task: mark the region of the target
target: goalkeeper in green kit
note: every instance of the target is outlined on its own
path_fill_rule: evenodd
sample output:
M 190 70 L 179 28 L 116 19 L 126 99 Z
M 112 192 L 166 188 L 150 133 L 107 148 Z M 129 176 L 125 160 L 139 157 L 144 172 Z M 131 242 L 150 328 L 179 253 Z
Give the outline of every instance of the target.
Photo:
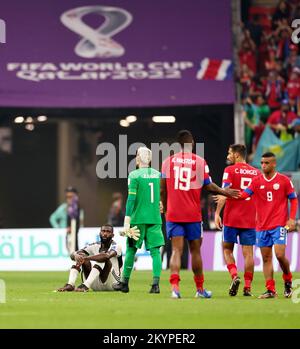
M 129 280 L 133 268 L 135 256 L 137 249 L 141 248 L 144 240 L 146 249 L 149 250 L 152 259 L 153 281 L 150 293 L 160 293 L 159 282 L 162 268 L 162 264 L 160 252 L 160 247 L 165 244 L 164 237 L 161 229 L 162 225 L 160 209 L 160 172 L 150 167 L 149 168 L 152 156 L 151 150 L 145 147 L 140 147 L 137 152 L 136 161 L 138 169 L 129 173 L 128 184 L 128 196 L 126 206 L 126 215 L 124 221 L 124 228 L 120 235 L 127 236 L 127 243 L 125 259 L 121 281 L 113 286 L 114 289 L 125 293 L 129 292 Z

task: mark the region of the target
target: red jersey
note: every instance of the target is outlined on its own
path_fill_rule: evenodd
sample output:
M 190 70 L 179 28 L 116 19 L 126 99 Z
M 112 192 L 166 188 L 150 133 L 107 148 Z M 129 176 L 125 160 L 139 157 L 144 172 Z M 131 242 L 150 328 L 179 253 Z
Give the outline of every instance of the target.
M 229 227 L 254 229 L 256 224 L 256 211 L 254 201 L 251 197 L 243 201 L 229 198 L 226 199 L 223 221 L 224 225 Z M 232 189 L 238 189 L 242 190 L 248 187 L 251 183 L 253 179 L 260 174 L 260 171 L 246 163 L 237 163 L 233 165 L 226 167 L 224 171 L 223 180 L 223 188 L 224 188 L 230 185 Z
M 300 97 L 300 80 L 298 79 L 290 79 L 287 84 L 287 89 L 288 95 L 290 99 L 294 99 L 298 97 Z
M 280 123 L 284 125 L 291 125 L 296 118 L 297 120 L 297 116 L 294 112 L 290 111 L 286 112 L 288 113 L 282 113 L 281 110 L 280 110 L 273 112 L 269 117 L 266 124 L 275 125 L 276 125 Z
M 172 222 L 198 222 L 202 221 L 202 217 L 200 203 L 202 186 L 207 185 L 211 183 L 211 179 L 209 175 L 209 168 L 204 159 L 192 153 L 180 152 L 166 159 L 162 165 L 162 177 L 166 178 L 167 196 L 167 209 L 166 220 Z
M 257 231 L 270 230 L 279 226 L 284 227 L 288 219 L 288 199 L 297 198 L 292 182 L 288 177 L 277 172 L 271 179 L 266 179 L 263 174 L 253 179 L 251 185 L 244 190 L 250 196 L 254 194 L 257 216 L 256 229 Z

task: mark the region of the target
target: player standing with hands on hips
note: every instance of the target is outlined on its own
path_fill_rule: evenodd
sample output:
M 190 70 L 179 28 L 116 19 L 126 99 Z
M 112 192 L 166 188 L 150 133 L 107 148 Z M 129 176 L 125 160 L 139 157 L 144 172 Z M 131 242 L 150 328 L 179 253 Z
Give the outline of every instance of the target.
M 127 242 L 125 259 L 121 282 L 116 284 L 113 289 L 126 293 L 129 292 L 129 280 L 133 268 L 135 255 L 138 249 L 142 247 L 143 241 L 145 241 L 145 247 L 150 253 L 152 259 L 153 281 L 149 293 L 160 293 L 159 283 L 162 267 L 160 249 L 165 243 L 164 237 L 162 231 L 162 223 L 160 209 L 160 172 L 150 167 L 152 156 L 151 150 L 146 147 L 140 147 L 137 152 L 136 161 L 138 169 L 129 173 L 128 184 L 128 196 L 126 206 L 126 215 L 124 221 L 123 235 L 127 236 Z
M 261 162 L 261 167 L 263 174 L 253 179 L 251 185 L 242 192 L 241 198 L 246 199 L 253 195 L 255 199 L 257 218 L 256 226 L 257 236 L 257 244 L 260 248 L 263 260 L 263 270 L 265 278 L 267 291 L 258 297 L 262 299 L 277 297 L 275 286 L 274 274 L 272 260 L 272 250 L 273 244 L 276 257 L 283 272 L 284 288 L 284 297 L 289 298 L 292 294 L 292 277 L 289 262 L 285 255 L 287 240 L 287 232 L 295 230 L 295 222 L 297 209 L 298 205 L 296 192 L 290 179 L 284 175 L 276 171 L 276 158 L 273 153 L 268 152 L 262 155 Z M 288 200 L 290 200 L 290 213 L 288 218 Z

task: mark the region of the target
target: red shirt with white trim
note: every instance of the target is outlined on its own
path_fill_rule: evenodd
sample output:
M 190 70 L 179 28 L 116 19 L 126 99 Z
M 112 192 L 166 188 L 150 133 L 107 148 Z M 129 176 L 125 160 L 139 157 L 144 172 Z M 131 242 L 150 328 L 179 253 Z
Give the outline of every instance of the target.
M 254 202 L 253 198 L 250 197 L 245 200 L 239 200 L 227 198 L 224 210 L 223 224 L 227 226 L 237 228 L 254 229 L 256 224 L 256 211 Z M 260 171 L 246 163 L 236 163 L 236 164 L 226 167 L 224 171 L 222 184 L 223 188 L 229 186 L 233 189 L 238 189 L 242 190 L 248 187 L 251 183 L 253 179 L 260 174 Z
M 292 199 L 297 197 L 294 187 L 290 179 L 286 176 L 277 172 L 271 179 L 267 179 L 263 174 L 253 179 L 251 185 L 244 190 L 251 197 L 252 193 L 255 200 L 257 216 L 256 229 L 257 231 L 270 230 L 280 226 L 285 226 L 288 219 L 288 199 Z
M 167 209 L 166 220 L 172 222 L 198 222 L 202 221 L 202 217 L 200 204 L 202 187 L 211 183 L 211 179 L 209 175 L 209 169 L 207 163 L 203 158 L 193 153 L 180 152 L 166 159 L 162 165 L 162 178 L 166 178 L 167 196 Z

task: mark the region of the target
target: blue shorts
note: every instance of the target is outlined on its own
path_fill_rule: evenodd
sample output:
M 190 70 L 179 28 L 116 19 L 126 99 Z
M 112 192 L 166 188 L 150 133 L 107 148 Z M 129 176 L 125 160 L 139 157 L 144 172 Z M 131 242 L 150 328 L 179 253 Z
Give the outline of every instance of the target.
M 234 243 L 238 244 L 238 240 L 237 238 L 239 235 L 239 241 L 240 245 L 255 245 L 256 237 L 256 233 L 255 229 L 251 229 L 239 228 L 229 227 L 224 225 L 223 228 L 223 242 Z
M 199 239 L 203 237 L 203 233 L 202 222 L 185 223 L 181 223 L 169 222 L 167 220 L 166 224 L 167 238 L 169 239 L 173 237 L 181 236 L 188 240 L 195 240 Z
M 259 231 L 258 230 L 256 238 L 257 240 L 256 245 L 259 247 L 270 247 L 276 244 L 285 245 L 287 244 L 287 230 L 283 227 L 279 226 L 271 230 Z

